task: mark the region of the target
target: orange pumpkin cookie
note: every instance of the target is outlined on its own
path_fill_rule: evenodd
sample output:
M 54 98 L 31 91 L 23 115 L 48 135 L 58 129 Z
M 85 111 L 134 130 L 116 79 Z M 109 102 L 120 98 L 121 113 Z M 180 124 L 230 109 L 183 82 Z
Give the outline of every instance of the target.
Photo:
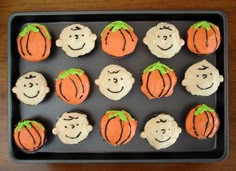
M 203 55 L 207 55 L 212 53 L 216 51 L 218 48 L 220 44 L 221 38 L 220 31 L 218 27 L 212 23 L 205 21 L 201 21 L 191 26 L 188 31 L 187 43 L 188 49 L 192 52 L 196 54 Z
M 23 29 L 19 34 L 17 38 L 17 45 L 18 51 L 20 54 L 20 56 L 26 60 L 33 62 L 36 62 L 44 60 L 49 56 L 51 48 L 51 38 L 50 34 L 45 26 L 41 24 L 28 24 L 27 26 L 23 28 Z
M 137 126 L 137 120 L 133 119 L 129 113 L 123 110 L 109 110 L 111 111 L 107 111 L 105 115 L 102 117 L 101 122 L 100 128 L 101 134 L 104 140 L 110 144 L 114 146 L 117 146 L 122 145 L 127 143 L 132 139 L 135 134 Z
M 80 69 L 70 68 L 70 69 L 62 71 L 58 76 L 56 80 L 55 87 L 55 89 L 57 96 L 65 102 L 69 104 L 79 104 L 83 102 L 87 97 L 89 93 L 90 89 L 90 83 L 88 78 L 84 71 Z
M 192 109 L 190 111 L 187 116 L 185 124 L 186 128 L 186 130 L 190 135 L 199 139 L 211 138 L 214 136 L 218 129 L 220 124 L 217 113 L 216 114 L 215 110 L 204 104 L 200 104 L 202 105 L 198 105 Z
M 177 79 L 177 78 L 173 70 L 169 67 L 159 62 L 157 62 L 147 67 L 143 72 L 142 77 L 142 81 L 141 90 L 150 100 L 155 98 L 166 97 L 170 96 L 173 92 L 174 86 L 176 85 Z
M 121 21 L 115 21 L 105 27 L 101 34 L 101 39 L 102 47 L 103 51 L 110 55 L 111 55 L 118 58 L 122 57 L 131 53 L 134 51 L 137 44 L 138 39 L 136 35 L 133 30 L 133 28 L 126 23 Z
M 34 152 L 38 150 L 45 144 L 46 140 L 45 128 L 44 127 L 41 123 L 33 120 L 23 120 L 19 122 L 14 131 L 14 139 L 17 146 L 23 151 L 29 153 Z

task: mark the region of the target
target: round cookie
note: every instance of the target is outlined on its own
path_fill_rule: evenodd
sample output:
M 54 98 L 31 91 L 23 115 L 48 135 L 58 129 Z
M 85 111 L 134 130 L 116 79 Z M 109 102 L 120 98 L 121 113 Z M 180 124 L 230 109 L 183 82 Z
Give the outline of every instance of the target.
M 14 136 L 13 134 L 14 140 L 19 149 L 21 149 L 23 152 L 30 153 L 34 152 L 40 149 L 46 142 L 46 138 L 45 127 L 39 122 L 33 120 L 27 119 L 28 120 L 23 120 L 18 123 L 14 130 Z
M 208 96 L 216 92 L 220 84 L 220 82 L 223 82 L 223 76 L 219 74 L 219 72 L 212 64 L 205 60 L 203 60 L 190 66 L 185 73 L 185 77 L 183 81 L 182 80 L 182 85 L 186 87 L 186 90 L 192 94 L 192 95 L 203 96 Z
M 148 47 L 152 54 L 160 58 L 171 58 L 180 51 L 181 48 L 184 44 L 185 43 L 183 39 L 180 38 L 179 32 L 177 28 L 173 25 L 169 23 L 164 22 L 160 22 L 162 23 L 159 23 L 155 26 L 149 29 L 144 38 L 143 41 Z
M 134 137 L 136 130 L 138 121 L 131 117 L 131 116 L 129 113 L 123 110 L 108 110 L 105 115 L 102 117 L 100 125 L 100 129 L 101 135 L 106 142 L 114 146 L 118 146 L 123 145 L 129 142 Z
M 148 121 L 145 125 L 144 130 L 141 134 L 141 138 L 145 138 L 150 144 L 152 146 L 157 149 L 157 150 L 162 149 L 169 147 L 175 143 L 179 136 L 179 135 L 182 131 L 182 130 L 178 125 L 174 118 L 167 114 L 159 114 L 158 116 L 154 117 Z
M 101 34 L 101 38 L 102 50 L 108 54 L 114 57 L 119 58 L 123 57 L 133 52 L 134 51 L 138 41 L 138 38 L 134 32 L 133 28 L 129 25 L 126 23 L 122 21 L 116 21 L 111 23 L 105 27 Z
M 56 46 L 61 47 L 62 47 L 62 49 L 68 56 L 73 57 L 77 57 L 82 56 L 88 53 L 94 49 L 95 45 L 95 41 L 97 38 L 97 36 L 91 32 L 91 30 L 87 27 L 83 25 L 79 24 L 73 24 L 68 26 L 63 29 L 58 40 L 56 40 Z
M 28 72 L 20 77 L 16 82 L 15 87 L 13 87 L 12 92 L 16 94 L 17 98 L 22 102 L 29 105 L 36 105 L 40 103 L 45 97 L 47 93 L 49 93 L 50 90 L 48 86 L 47 87 L 47 82 L 43 75 L 41 73 L 35 72 Z
M 112 100 L 119 100 L 126 95 L 127 95 L 132 88 L 135 81 L 131 73 L 124 68 L 118 65 L 112 64 L 111 64 L 107 66 L 101 71 L 99 78 L 95 80 L 95 84 L 99 86 L 99 89 L 102 94 L 106 97 Z
M 83 70 L 74 68 L 70 68 L 59 73 L 59 74 L 56 80 L 55 87 L 55 91 L 58 97 L 65 102 L 69 104 L 79 104 L 83 102 L 87 97 L 90 91 L 90 84 L 89 80 L 87 76 Z
M 26 60 L 33 62 L 36 62 L 44 60 L 50 55 L 51 47 L 51 38 L 50 34 L 45 26 L 41 24 L 35 24 L 37 23 L 33 24 L 27 24 L 19 34 L 17 38 L 17 46 L 20 56 Z
M 87 116 L 84 114 L 76 112 L 69 112 L 71 113 L 66 113 L 62 114 L 62 116 L 58 118 L 57 122 L 55 126 L 52 131 L 54 135 L 57 135 L 60 140 L 65 144 L 77 144 L 84 140 L 89 134 L 92 130 L 93 128 L 89 123 L 87 119 Z
M 187 36 L 187 46 L 190 51 L 196 54 L 201 55 L 207 55 L 211 54 L 217 50 L 219 46 L 221 41 L 221 37 L 219 27 L 212 23 L 205 21 L 201 21 L 194 24 L 188 29 Z
M 142 75 L 142 81 L 141 90 L 150 100 L 153 99 L 157 98 L 166 97 L 170 96 L 172 94 L 177 81 L 177 78 L 173 69 L 164 64 L 157 62 L 145 68 Z
M 220 124 L 217 113 L 216 114 L 215 110 L 204 104 L 200 104 L 190 110 L 186 118 L 185 124 L 186 130 L 188 133 L 190 135 L 196 138 L 201 139 L 211 138 L 214 136 L 218 129 Z

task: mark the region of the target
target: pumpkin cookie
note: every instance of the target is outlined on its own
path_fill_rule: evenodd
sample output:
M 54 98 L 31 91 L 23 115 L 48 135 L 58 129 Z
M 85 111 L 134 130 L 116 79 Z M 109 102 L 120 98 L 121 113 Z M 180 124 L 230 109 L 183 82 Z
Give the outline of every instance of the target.
M 185 77 L 183 81 L 182 80 L 182 85 L 186 87 L 186 90 L 192 94 L 192 95 L 203 96 L 208 96 L 216 92 L 220 84 L 220 82 L 223 82 L 223 76 L 219 74 L 219 72 L 212 64 L 205 60 L 202 61 L 197 63 L 189 67 L 185 73 Z
M 101 34 L 101 39 L 102 47 L 103 51 L 110 55 L 115 57 L 118 58 L 122 57 L 131 53 L 134 51 L 137 44 L 138 39 L 136 35 L 133 30 L 133 28 L 126 23 L 121 21 L 115 21 L 105 27 Z
M 182 130 L 178 125 L 174 118 L 167 114 L 159 114 L 159 115 L 149 120 L 145 125 L 144 130 L 141 134 L 141 138 L 145 138 L 150 144 L 152 146 L 158 150 L 161 149 L 169 147 L 175 143 L 179 136 L 179 135 L 182 131 Z
M 109 110 L 111 111 L 107 111 L 105 115 L 102 117 L 100 127 L 100 131 L 102 136 L 105 141 L 114 146 L 117 146 L 122 145 L 127 143 L 132 139 L 135 134 L 137 126 L 137 120 L 131 117 L 131 115 L 127 112 L 123 110 Z
M 83 70 L 74 68 L 70 68 L 70 69 L 62 71 L 58 76 L 56 80 L 55 86 L 55 90 L 58 97 L 65 102 L 69 104 L 79 104 L 83 102 L 87 97 L 89 93 L 90 89 L 90 84 L 89 80 L 87 76 Z
M 47 93 L 49 93 L 50 90 L 48 86 L 47 87 L 47 82 L 43 75 L 41 73 L 35 72 L 28 72 L 20 77 L 16 82 L 15 88 L 14 86 L 12 90 L 15 95 L 16 93 L 17 98 L 22 102 L 29 105 L 36 105 L 40 103 L 45 97 Z
M 144 37 L 143 41 L 148 47 L 152 54 L 160 58 L 171 58 L 180 51 L 181 48 L 184 44 L 185 43 L 183 39 L 180 38 L 179 32 L 177 28 L 173 25 L 169 23 L 162 22 L 160 23 L 148 30 L 145 37 Z
M 131 73 L 124 68 L 118 65 L 112 64 L 107 66 L 101 71 L 99 78 L 95 80 L 95 84 L 99 86 L 99 89 L 102 94 L 106 97 L 112 100 L 119 100 L 127 94 L 129 93 L 129 92 L 132 88 L 135 81 Z
M 189 134 L 194 137 L 200 139 L 212 138 L 214 136 L 218 129 L 220 124 L 217 113 L 216 114 L 215 110 L 204 104 L 199 104 L 201 105 L 198 105 L 192 109 L 190 111 L 187 116 L 185 123 L 186 130 L 188 133 Z
M 201 55 L 208 55 L 214 52 L 218 49 L 219 46 L 221 41 L 221 37 L 219 27 L 212 23 L 205 21 L 200 21 L 191 26 L 188 30 L 187 41 L 187 46 L 190 51 L 196 54 Z
M 50 34 L 45 26 L 41 24 L 27 24 L 19 34 L 17 38 L 17 46 L 20 56 L 26 60 L 33 62 L 36 62 L 44 60 L 49 56 L 51 48 L 51 38 Z
M 67 26 L 63 29 L 58 40 L 56 40 L 56 46 L 61 47 L 62 47 L 62 50 L 65 51 L 66 54 L 71 57 L 77 57 L 82 56 L 88 53 L 94 49 L 95 45 L 95 41 L 97 38 L 97 36 L 91 32 L 91 30 L 87 27 L 83 25 L 79 24 L 75 24 Z
M 157 62 L 147 67 L 143 72 L 142 77 L 142 81 L 141 90 L 150 100 L 155 98 L 166 97 L 170 96 L 173 92 L 174 86 L 176 85 L 177 79 L 177 78 L 173 70 L 169 67 L 159 62 Z
M 42 123 L 32 120 L 26 119 L 28 120 L 23 120 L 18 123 L 14 130 L 14 140 L 16 144 L 23 152 L 30 153 L 34 152 L 40 149 L 46 142 L 46 137 L 45 128 L 42 124 Z

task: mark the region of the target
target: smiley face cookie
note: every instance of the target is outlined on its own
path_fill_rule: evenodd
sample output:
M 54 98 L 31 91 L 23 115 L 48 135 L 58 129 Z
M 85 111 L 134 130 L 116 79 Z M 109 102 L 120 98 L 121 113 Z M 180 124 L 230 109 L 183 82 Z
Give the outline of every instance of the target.
M 189 67 L 185 73 L 185 77 L 183 81 L 182 80 L 182 85 L 186 87 L 186 90 L 192 94 L 192 95 L 203 96 L 208 96 L 216 92 L 220 84 L 220 82 L 223 82 L 223 76 L 219 74 L 219 72 L 212 64 L 205 60 L 202 61 L 197 63 Z
M 152 54 L 160 58 L 170 58 L 172 57 L 179 52 L 181 48 L 184 44 L 185 43 L 183 39 L 180 38 L 179 32 L 175 26 L 169 23 L 162 22 L 160 23 L 148 30 L 145 37 L 144 37 L 143 41 L 148 47 Z
M 174 118 L 167 114 L 159 114 L 159 115 L 149 120 L 145 125 L 144 130 L 141 134 L 141 138 L 145 138 L 150 144 L 150 145 L 159 150 L 160 149 L 166 148 L 174 144 L 182 131 L 182 130 L 178 125 Z
M 64 113 L 58 120 L 55 126 L 52 131 L 54 135 L 58 135 L 59 139 L 65 144 L 77 144 L 85 139 L 92 130 L 93 128 L 89 123 L 85 114 L 74 112 L 70 112 L 72 113 Z
M 131 73 L 124 68 L 118 65 L 112 64 L 107 66 L 101 71 L 99 78 L 96 81 L 95 79 L 95 84 L 99 86 L 99 89 L 102 94 L 108 98 L 112 100 L 119 100 L 126 95 L 127 95 L 132 88 L 135 81 Z
M 78 57 L 86 54 L 93 50 L 95 46 L 95 41 L 97 38 L 97 36 L 91 32 L 91 30 L 87 27 L 83 25 L 79 24 L 75 24 L 68 26 L 61 31 L 60 37 L 57 41 L 56 39 L 56 46 L 61 47 L 66 54 L 71 57 Z
M 17 81 L 15 87 L 13 87 L 12 92 L 16 94 L 17 98 L 22 102 L 29 105 L 36 105 L 40 103 L 45 97 L 47 93 L 49 93 L 50 90 L 48 86 L 47 87 L 47 82 L 43 75 L 39 73 L 35 72 L 28 72 L 20 77 Z

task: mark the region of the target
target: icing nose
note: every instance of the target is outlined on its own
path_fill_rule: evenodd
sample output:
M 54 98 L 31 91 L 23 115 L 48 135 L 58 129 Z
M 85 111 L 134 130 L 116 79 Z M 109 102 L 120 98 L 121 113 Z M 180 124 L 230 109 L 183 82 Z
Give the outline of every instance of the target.
M 30 88 L 34 86 L 33 85 L 32 83 L 29 83 L 29 86 Z
M 79 37 L 76 33 L 75 38 L 76 39 L 80 38 Z
M 207 78 L 207 74 L 202 74 L 203 78 L 203 79 Z
M 116 82 L 117 84 L 118 80 L 117 78 L 113 78 L 115 84 Z
M 162 133 L 165 134 L 166 130 L 165 129 L 161 129 Z
M 163 36 L 164 40 L 168 39 L 167 38 L 167 36 Z

